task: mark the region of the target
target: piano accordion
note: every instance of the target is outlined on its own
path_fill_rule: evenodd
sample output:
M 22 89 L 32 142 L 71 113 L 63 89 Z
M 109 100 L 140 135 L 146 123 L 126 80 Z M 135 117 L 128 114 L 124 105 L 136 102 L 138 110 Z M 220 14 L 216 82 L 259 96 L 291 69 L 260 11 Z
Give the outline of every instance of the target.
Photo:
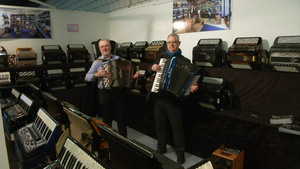
M 33 48 L 17 48 L 16 51 L 16 60 L 17 60 L 16 62 L 17 66 L 32 66 L 37 65 L 37 54 L 38 53 L 34 52 Z
M 107 77 L 100 78 L 100 83 L 102 83 L 106 89 L 119 88 L 129 88 L 132 86 L 134 67 L 131 61 L 123 59 L 119 59 L 117 60 L 111 61 L 107 61 L 103 62 L 103 66 L 106 70 L 108 72 L 109 76 Z
M 262 38 L 260 37 L 238 37 L 240 38 L 236 38 L 233 44 L 233 45 L 228 48 L 228 56 L 227 60 L 229 64 L 232 68 L 243 69 L 258 69 L 263 68 L 268 64 L 268 60 L 267 51 L 262 48 Z
M 66 63 L 66 54 L 62 49 L 60 45 L 44 45 L 41 47 L 42 53 L 42 58 L 43 64 L 57 64 Z
M 145 60 L 146 62 L 150 62 L 153 63 L 156 59 L 158 54 L 163 53 L 165 53 L 167 48 L 166 41 L 162 40 L 163 41 L 152 41 L 148 47 L 146 48 L 145 49 Z
M 222 48 L 222 39 L 200 39 L 198 42 L 197 47 L 196 45 L 193 49 L 193 57 L 192 62 L 200 66 L 215 67 L 220 67 L 224 66 L 226 59 L 226 53 Z
M 34 102 L 33 100 L 28 97 L 24 94 L 21 94 L 19 99 L 17 103 L 10 107 L 6 108 L 3 112 L 3 118 L 4 130 L 6 135 L 8 139 L 12 141 L 15 139 L 14 136 L 14 132 L 25 125 L 25 124 L 29 122 L 29 115 L 33 109 L 32 109 Z
M 67 58 L 69 63 L 77 63 L 88 62 L 90 58 L 90 55 L 88 51 L 83 44 L 71 44 L 67 45 Z
M 56 160 L 45 167 L 43 168 L 46 169 L 71 169 L 76 168 L 95 169 L 110 169 L 110 167 L 105 163 L 96 157 L 84 147 L 71 137 L 68 137 L 65 142 Z
M 272 69 L 276 71 L 291 72 L 300 72 L 300 36 L 280 36 L 275 39 L 273 44 L 270 49 L 270 63 L 269 63 L 272 67 Z
M 176 96 L 177 97 L 185 96 L 190 94 L 190 87 L 198 81 L 201 75 L 200 72 L 199 66 L 190 63 L 188 59 L 174 57 L 169 59 L 165 58 L 161 58 L 159 64 L 161 67 L 160 71 L 156 73 L 152 86 L 151 91 L 155 93 L 162 92 L 166 91 Z
M 36 117 L 35 121 L 19 129 L 14 133 L 15 137 L 15 147 L 17 154 L 19 164 L 21 168 L 29 168 L 41 166 L 41 164 L 47 163 L 47 159 L 45 155 L 48 155 L 53 161 L 55 152 L 54 149 L 54 144 L 59 134 L 59 123 L 55 120 L 42 108 L 40 108 L 37 113 L 37 117 Z

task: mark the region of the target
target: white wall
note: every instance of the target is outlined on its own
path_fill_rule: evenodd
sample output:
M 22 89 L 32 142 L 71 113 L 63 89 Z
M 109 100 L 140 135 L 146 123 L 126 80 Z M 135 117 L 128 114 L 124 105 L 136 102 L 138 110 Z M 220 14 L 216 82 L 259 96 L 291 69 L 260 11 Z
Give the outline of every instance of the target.
M 37 61 L 39 65 L 42 63 L 41 58 L 41 45 L 60 45 L 65 52 L 67 52 L 67 44 L 84 44 L 90 53 L 93 59 L 93 54 L 91 44 L 91 42 L 95 41 L 101 38 L 108 38 L 108 14 L 87 12 L 70 11 L 56 10 L 51 10 L 50 13 L 51 17 L 52 37 L 51 39 L 0 39 L 0 45 L 5 47 L 9 54 L 15 54 L 16 48 L 25 47 L 32 47 L 38 55 Z M 78 32 L 67 32 L 67 24 L 78 24 Z
M 191 59 L 192 57 L 192 49 L 197 43 L 199 39 L 208 38 L 221 38 L 225 44 L 223 45 L 227 49 L 237 37 L 245 37 L 260 36 L 263 40 L 263 45 L 265 49 L 269 50 L 277 36 L 296 35 L 300 35 L 300 22 L 297 20 L 300 15 L 300 1 L 298 0 L 246 0 L 232 0 L 232 12 L 231 29 L 223 31 L 196 32 L 179 34 L 182 42 L 181 47 L 183 55 Z M 133 42 L 144 40 L 150 42 L 154 40 L 165 40 L 168 34 L 172 33 L 172 1 L 158 6 L 152 5 L 146 5 L 141 8 L 131 9 L 121 11 L 109 14 L 110 38 L 118 42 L 122 42 L 129 41 Z

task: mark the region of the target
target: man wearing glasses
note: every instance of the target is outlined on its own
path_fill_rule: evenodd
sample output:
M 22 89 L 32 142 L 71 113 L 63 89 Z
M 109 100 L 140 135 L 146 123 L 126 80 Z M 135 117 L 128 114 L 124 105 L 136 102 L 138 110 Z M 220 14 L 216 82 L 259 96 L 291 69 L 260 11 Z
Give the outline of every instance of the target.
M 167 146 L 166 148 L 167 143 L 168 131 L 167 132 L 168 126 L 168 122 L 171 126 L 172 134 L 173 134 L 174 146 L 173 148 L 176 153 L 177 157 L 177 163 L 182 164 L 185 162 L 184 152 L 185 148 L 185 141 L 183 127 L 183 105 L 182 101 L 175 97 L 163 93 L 159 93 L 154 96 L 154 113 L 156 124 L 157 139 L 158 141 L 157 148 L 157 152 L 163 154 L 167 152 Z M 160 58 L 166 58 L 179 57 L 186 60 L 189 64 L 190 63 L 189 59 L 182 56 L 181 51 L 179 47 L 181 43 L 177 34 L 170 34 L 167 38 L 167 49 L 166 53 L 159 55 L 153 64 L 149 66 L 148 73 L 152 74 L 159 71 L 161 68 L 159 65 Z M 198 91 L 198 85 L 197 83 L 191 86 L 191 93 Z

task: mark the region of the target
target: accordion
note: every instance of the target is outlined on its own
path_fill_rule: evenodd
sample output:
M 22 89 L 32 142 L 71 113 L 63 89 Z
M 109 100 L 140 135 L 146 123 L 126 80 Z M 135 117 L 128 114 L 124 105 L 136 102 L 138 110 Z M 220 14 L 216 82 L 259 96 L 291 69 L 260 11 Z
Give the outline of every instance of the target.
M 121 43 L 120 47 L 117 48 L 116 55 L 117 55 L 123 58 L 130 60 L 129 57 L 129 52 L 130 48 L 134 47 L 133 46 L 132 42 L 125 42 Z
M 226 80 L 222 78 L 208 77 L 203 77 L 202 83 L 199 86 L 198 95 L 199 105 L 204 108 L 213 110 L 222 111 L 226 108 L 231 108 L 232 106 L 233 99 L 232 92 L 228 90 L 227 86 L 227 82 Z
M 8 67 L 9 66 L 8 59 L 9 56 L 6 50 L 3 46 L 0 46 L 0 67 Z
M 260 37 L 239 37 L 241 38 L 236 38 L 233 44 L 233 45 L 228 48 L 228 56 L 227 60 L 229 64 L 232 68 L 245 69 L 259 69 L 264 67 L 268 62 L 268 60 L 267 51 L 262 48 L 262 38 Z
M 50 155 L 54 153 L 53 148 L 56 138 L 59 134 L 59 123 L 54 120 L 43 108 L 40 108 L 37 113 L 37 117 L 36 117 L 35 121 L 19 129 L 14 133 L 15 137 L 15 149 L 17 153 L 18 157 L 18 161 L 22 168 L 26 168 L 37 167 L 41 164 L 46 162 L 47 160 L 45 155 L 49 155 L 49 157 L 53 159 L 55 155 Z
M 66 63 L 66 55 L 64 51 L 62 49 L 60 45 L 44 45 L 40 48 L 42 48 L 42 58 L 43 64 L 57 64 Z
M 200 70 L 198 65 L 192 64 L 187 60 L 184 58 L 178 58 L 175 57 L 171 58 L 161 58 L 159 64 L 161 67 L 160 71 L 156 73 L 152 86 L 151 91 L 155 93 L 167 91 L 167 92 L 172 94 L 177 97 L 185 96 L 190 94 L 190 86 L 196 83 L 199 79 L 201 75 L 199 70 Z
M 152 41 L 149 47 L 145 48 L 145 61 L 147 62 L 151 62 L 151 63 L 155 61 L 157 57 L 158 54 L 163 53 L 165 52 L 167 48 L 166 41 L 162 41 L 164 40 L 160 41 Z
M 109 61 L 103 62 L 103 68 L 108 72 L 109 76 L 100 78 L 100 83 L 102 83 L 105 89 L 120 88 L 130 88 L 132 84 L 133 78 L 134 66 L 133 68 L 132 62 L 124 59 L 117 59 L 119 60 Z
M 146 41 L 139 41 L 141 42 L 136 42 L 132 48 L 129 48 L 129 57 L 131 61 L 136 62 L 144 62 L 145 60 L 145 50 L 148 46 L 148 42 Z
M 60 169 L 79 168 L 107 169 L 111 168 L 103 161 L 102 161 L 90 152 L 83 146 L 74 139 L 72 137 L 68 137 L 65 141 L 61 151 L 60 151 L 57 159 L 45 167 L 44 169 Z
M 49 90 L 55 91 L 56 90 L 60 90 L 68 88 L 69 84 L 68 75 L 65 69 L 48 69 L 46 70 L 45 70 L 43 75 L 45 82 L 45 87 Z
M 3 124 L 5 133 L 8 139 L 12 141 L 14 140 L 14 136 L 13 133 L 21 127 L 22 127 L 28 122 L 29 122 L 30 117 L 29 117 L 33 112 L 33 107 L 34 101 L 28 97 L 24 94 L 17 94 L 20 95 L 18 101 L 14 105 L 7 108 L 3 111 Z M 16 94 L 18 93 L 15 90 Z
M 71 63 L 77 63 L 88 62 L 90 58 L 90 55 L 88 51 L 83 44 L 69 44 L 67 47 L 67 52 L 68 62 Z
M 275 71 L 294 72 L 300 72 L 300 36 L 280 36 L 275 39 L 273 46 L 271 46 L 270 51 L 270 64 Z
M 220 67 L 223 66 L 226 60 L 226 53 L 222 48 L 222 40 L 220 39 L 200 39 L 198 42 L 197 47 L 196 45 L 193 49 L 193 57 L 192 62 L 200 66 L 216 67 Z
M 28 66 L 37 65 L 37 53 L 31 48 L 17 48 L 16 50 L 17 66 Z

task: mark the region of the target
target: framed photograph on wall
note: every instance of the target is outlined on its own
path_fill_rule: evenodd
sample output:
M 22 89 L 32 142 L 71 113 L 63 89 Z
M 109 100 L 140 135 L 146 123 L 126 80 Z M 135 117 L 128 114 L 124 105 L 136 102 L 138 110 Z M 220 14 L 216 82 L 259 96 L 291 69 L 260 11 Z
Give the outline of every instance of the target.
M 173 33 L 181 33 L 198 32 L 211 31 L 228 30 L 230 29 L 231 11 L 231 0 L 175 0 L 173 2 Z
M 16 7 L 15 8 L 11 7 L 6 7 L 0 6 L 0 38 L 41 38 L 50 39 L 51 37 L 51 23 L 50 12 L 49 10 L 37 9 L 27 8 L 29 9 Z

